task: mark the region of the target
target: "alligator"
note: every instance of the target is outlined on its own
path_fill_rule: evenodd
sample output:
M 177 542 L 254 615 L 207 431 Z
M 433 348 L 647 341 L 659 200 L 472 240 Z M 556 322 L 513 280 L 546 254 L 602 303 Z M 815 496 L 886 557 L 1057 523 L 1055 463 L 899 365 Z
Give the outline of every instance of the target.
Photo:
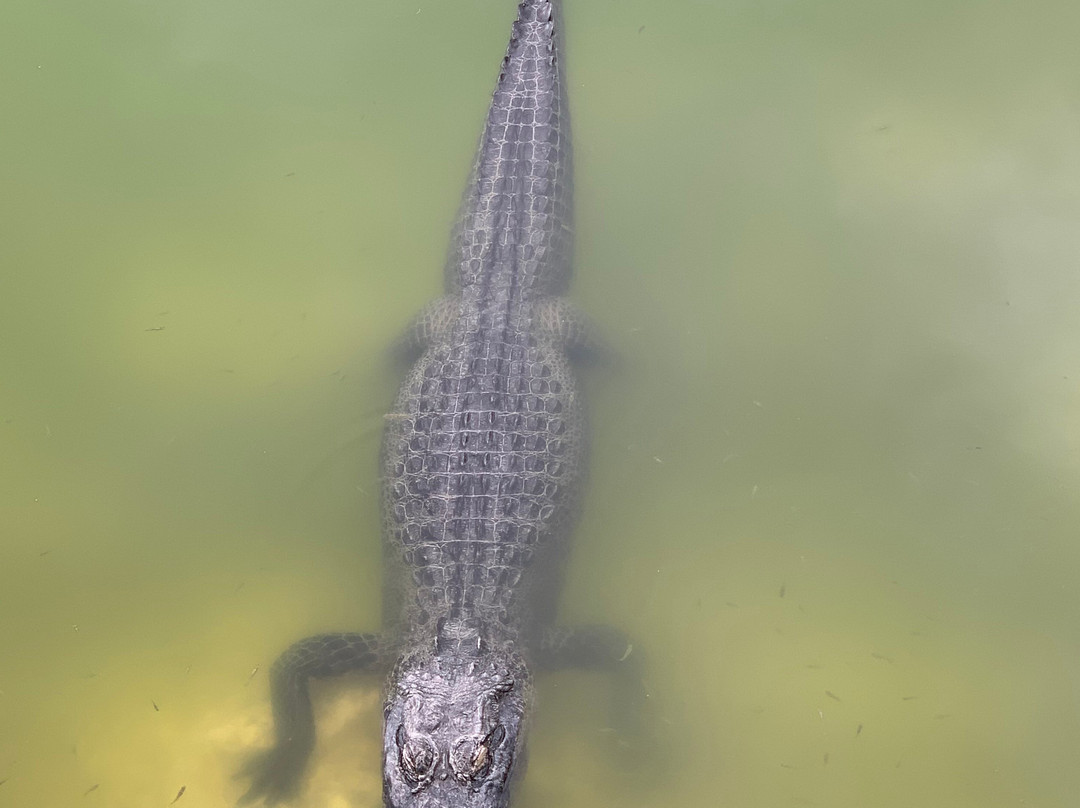
M 525 740 L 533 708 L 535 671 L 573 666 L 614 672 L 615 720 L 628 730 L 645 697 L 639 655 L 622 632 L 606 626 L 563 627 L 556 624 L 556 600 L 586 471 L 585 410 L 573 366 L 600 347 L 581 313 L 564 297 L 570 281 L 572 232 L 571 155 L 558 0 L 525 0 L 520 4 L 454 232 L 445 270 L 445 295 L 420 312 L 400 342 L 414 361 L 387 418 L 382 452 L 384 555 L 383 632 L 322 634 L 295 642 L 274 664 L 270 679 L 276 743 L 247 766 L 252 785 L 240 802 L 278 803 L 296 793 L 316 738 L 308 680 L 358 671 L 388 674 L 384 700 L 382 792 L 390 808 L 505 808 L 525 767 Z

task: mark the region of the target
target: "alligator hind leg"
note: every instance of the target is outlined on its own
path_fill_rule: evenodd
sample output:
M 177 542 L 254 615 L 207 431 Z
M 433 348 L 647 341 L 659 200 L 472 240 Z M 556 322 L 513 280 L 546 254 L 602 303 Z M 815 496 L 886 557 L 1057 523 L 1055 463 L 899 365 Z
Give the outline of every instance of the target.
M 297 791 L 307 761 L 315 743 L 315 727 L 307 679 L 331 677 L 354 671 L 367 671 L 379 668 L 383 657 L 383 642 L 377 634 L 338 633 L 312 636 L 294 643 L 275 661 L 270 675 L 272 704 L 276 739 L 273 747 L 256 757 L 240 773 L 252 779 L 251 787 L 240 800 L 240 804 L 261 801 L 273 806 Z
M 391 349 L 391 357 L 404 363 L 415 361 L 432 342 L 444 338 L 451 329 L 460 312 L 461 302 L 457 297 L 445 296 L 430 302 L 419 312 L 400 337 L 396 340 Z
M 541 330 L 565 350 L 572 360 L 587 365 L 607 367 L 618 366 L 618 357 L 614 351 L 598 333 L 597 329 L 581 311 L 570 300 L 560 297 L 552 297 L 541 300 L 536 307 L 536 313 Z
M 570 628 L 561 627 L 550 629 L 543 636 L 538 661 L 544 668 L 550 670 L 570 667 L 610 672 L 613 676 L 613 725 L 619 744 L 628 749 L 641 749 L 646 745 L 642 737 L 643 723 L 649 696 L 643 680 L 642 654 L 621 630 L 599 624 Z

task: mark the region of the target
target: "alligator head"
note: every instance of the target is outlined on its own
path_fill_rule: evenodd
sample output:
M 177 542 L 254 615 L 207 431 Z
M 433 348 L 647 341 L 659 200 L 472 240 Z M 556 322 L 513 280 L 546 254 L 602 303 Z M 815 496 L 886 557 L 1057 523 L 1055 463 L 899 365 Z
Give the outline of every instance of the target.
M 524 769 L 524 723 L 531 692 L 531 677 L 522 660 L 515 655 L 488 651 L 481 639 L 462 639 L 449 645 L 436 642 L 435 653 L 403 657 L 392 675 L 384 710 L 383 758 L 384 800 L 388 808 L 506 808 L 514 776 Z

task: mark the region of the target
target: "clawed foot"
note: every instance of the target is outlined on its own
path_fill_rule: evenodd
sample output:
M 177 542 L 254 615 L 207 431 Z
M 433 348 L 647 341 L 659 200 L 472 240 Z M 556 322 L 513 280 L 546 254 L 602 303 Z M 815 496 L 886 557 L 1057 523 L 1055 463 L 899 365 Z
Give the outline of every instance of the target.
M 242 768 L 237 778 L 251 778 L 251 785 L 247 792 L 238 800 L 238 805 L 261 803 L 267 806 L 274 806 L 295 796 L 299 788 L 303 771 L 311 750 L 301 744 L 288 743 L 277 745 L 256 755 L 251 761 Z

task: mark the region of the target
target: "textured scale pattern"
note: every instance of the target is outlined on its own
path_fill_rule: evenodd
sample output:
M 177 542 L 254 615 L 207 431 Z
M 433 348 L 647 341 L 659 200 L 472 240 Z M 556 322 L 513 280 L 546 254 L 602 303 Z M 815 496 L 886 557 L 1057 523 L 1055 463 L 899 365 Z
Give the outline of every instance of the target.
M 513 783 L 524 768 L 525 742 L 532 704 L 534 668 L 580 666 L 621 672 L 613 727 L 645 698 L 632 645 L 620 632 L 603 627 L 553 628 L 565 544 L 576 515 L 586 463 L 585 417 L 570 357 L 595 348 L 584 320 L 562 295 L 570 282 L 571 206 L 569 130 L 558 42 L 556 1 L 524 0 L 520 5 L 452 240 L 445 272 L 445 295 L 421 311 L 399 347 L 416 358 L 388 415 L 382 452 L 385 559 L 383 632 L 376 634 L 323 634 L 298 641 L 281 655 L 270 676 L 276 743 L 247 768 L 253 784 L 242 800 L 275 803 L 296 793 L 316 736 L 307 680 L 349 672 L 389 672 L 383 708 L 383 794 L 389 808 L 508 808 Z
M 572 201 L 570 143 L 565 89 L 559 60 L 553 2 L 522 2 L 504 60 L 455 230 L 447 263 L 447 292 L 455 292 L 484 281 L 504 284 L 510 274 L 527 295 L 564 293 L 569 281 L 571 252 Z
M 401 619 L 413 632 L 428 633 L 439 618 L 477 617 L 491 640 L 512 639 L 522 627 L 522 596 L 531 590 L 525 578 L 538 553 L 549 553 L 571 526 L 584 465 L 583 412 L 567 353 L 576 334 L 575 316 L 566 302 L 554 296 L 568 285 L 571 247 L 569 137 L 552 2 L 521 3 L 454 236 L 447 267 L 447 296 L 426 310 L 413 328 L 413 341 L 422 353 L 404 383 L 389 419 L 384 448 L 384 511 L 389 555 L 400 561 L 398 591 L 406 592 Z

